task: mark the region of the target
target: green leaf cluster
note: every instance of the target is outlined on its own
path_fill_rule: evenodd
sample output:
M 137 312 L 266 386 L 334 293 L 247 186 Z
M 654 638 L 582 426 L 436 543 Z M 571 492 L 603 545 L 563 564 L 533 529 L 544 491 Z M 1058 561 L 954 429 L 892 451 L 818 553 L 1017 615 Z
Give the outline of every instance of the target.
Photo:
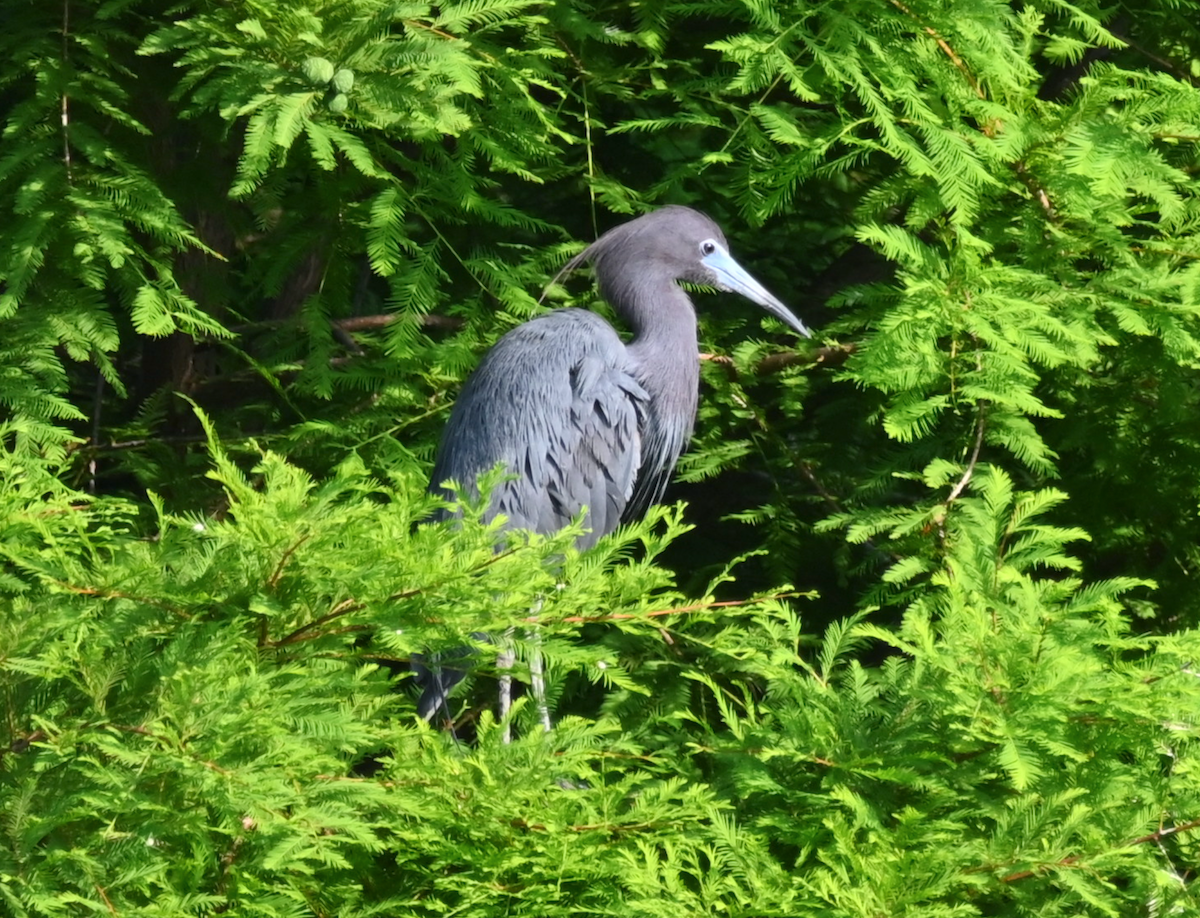
M 1193 0 L 825 0 L 335 2 L 114 2 L 8 5 L 0 45 L 0 617 L 0 912 L 16 915 L 684 915 L 949 916 L 1189 914 L 1196 911 L 1200 792 L 1197 768 L 1200 523 L 1200 244 L 1200 4 Z M 697 291 L 703 382 L 696 436 L 664 508 L 577 554 L 578 524 L 554 535 L 507 534 L 468 499 L 456 525 L 428 522 L 438 502 L 424 492 L 437 437 L 460 384 L 499 335 L 552 304 L 603 307 L 579 280 L 548 287 L 563 262 L 605 227 L 664 202 L 698 206 L 723 225 L 737 258 L 819 332 L 810 344 L 729 299 Z M 435 725 L 416 718 L 412 671 L 424 654 L 469 645 L 472 672 Z M 506 720 L 496 714 L 497 651 L 511 651 L 517 702 Z M 547 734 L 529 687 L 541 667 L 556 728 Z

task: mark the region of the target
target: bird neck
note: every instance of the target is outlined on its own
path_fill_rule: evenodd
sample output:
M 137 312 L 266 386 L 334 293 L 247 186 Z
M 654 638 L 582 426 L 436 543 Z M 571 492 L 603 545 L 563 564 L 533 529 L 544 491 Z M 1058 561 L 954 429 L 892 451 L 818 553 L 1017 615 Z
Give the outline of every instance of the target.
M 698 392 L 699 370 L 696 315 L 690 297 L 674 282 L 657 288 L 652 297 L 644 297 L 631 303 L 626 300 L 618 310 L 635 335 L 627 347 L 641 382 L 664 409 L 687 417 L 689 424 L 694 416 Z

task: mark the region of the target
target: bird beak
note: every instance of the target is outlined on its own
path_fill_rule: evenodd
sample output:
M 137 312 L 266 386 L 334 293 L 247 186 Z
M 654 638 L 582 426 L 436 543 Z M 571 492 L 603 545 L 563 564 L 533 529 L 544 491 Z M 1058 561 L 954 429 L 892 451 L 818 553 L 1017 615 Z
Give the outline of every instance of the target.
M 712 271 L 715 276 L 718 286 L 725 290 L 738 293 L 757 304 L 804 336 L 811 338 L 811 332 L 783 303 L 768 291 L 742 267 L 733 258 L 727 251 L 717 245 L 715 251 L 701 259 L 702 263 Z

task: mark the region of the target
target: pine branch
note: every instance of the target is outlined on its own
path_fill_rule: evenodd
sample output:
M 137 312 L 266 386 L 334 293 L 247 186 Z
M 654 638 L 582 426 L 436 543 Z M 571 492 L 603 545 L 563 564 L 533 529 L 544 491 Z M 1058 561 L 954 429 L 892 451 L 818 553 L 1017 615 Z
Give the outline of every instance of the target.
M 931 27 L 920 22 L 912 10 L 899 0 L 888 0 L 894 6 L 906 15 L 918 22 L 926 33 L 933 38 L 940 49 L 963 75 L 974 93 L 981 99 L 985 100 L 986 96 L 976 79 L 960 56 L 955 52 L 946 39 Z
M 1014 872 L 1000 878 L 1001 883 L 1013 883 L 1042 875 L 1047 871 L 1076 865 L 1090 855 L 1072 855 L 1051 864 L 1044 865 L 1039 868 Z M 1158 841 L 1176 834 L 1190 832 L 1200 827 L 1200 820 L 1195 820 L 1176 826 L 1170 827 L 1133 839 L 1109 850 L 1118 850 Z M 989 868 L 977 868 L 984 871 Z

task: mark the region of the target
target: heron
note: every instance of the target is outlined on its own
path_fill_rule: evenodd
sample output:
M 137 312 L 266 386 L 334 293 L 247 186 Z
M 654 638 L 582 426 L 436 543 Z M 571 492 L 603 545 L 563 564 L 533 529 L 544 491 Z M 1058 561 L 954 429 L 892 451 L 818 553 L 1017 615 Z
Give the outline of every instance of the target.
M 721 229 L 708 216 L 685 206 L 667 205 L 608 230 L 563 267 L 555 281 L 586 263 L 592 264 L 599 291 L 631 333 L 628 343 L 601 316 L 581 308 L 562 308 L 529 320 L 501 337 L 467 380 L 452 409 L 437 454 L 428 490 L 452 500 L 451 481 L 471 493 L 478 476 L 502 464 L 511 474 L 492 489 L 484 520 L 503 515 L 505 527 L 550 535 L 583 515 L 584 531 L 575 544 L 583 551 L 623 523 L 636 520 L 661 498 L 693 430 L 699 395 L 697 318 L 693 303 L 680 281 L 741 294 L 807 338 L 810 329 L 734 260 Z M 449 690 L 464 676 L 460 667 L 434 665 L 421 673 L 426 683 L 417 711 L 425 720 L 445 706 Z

